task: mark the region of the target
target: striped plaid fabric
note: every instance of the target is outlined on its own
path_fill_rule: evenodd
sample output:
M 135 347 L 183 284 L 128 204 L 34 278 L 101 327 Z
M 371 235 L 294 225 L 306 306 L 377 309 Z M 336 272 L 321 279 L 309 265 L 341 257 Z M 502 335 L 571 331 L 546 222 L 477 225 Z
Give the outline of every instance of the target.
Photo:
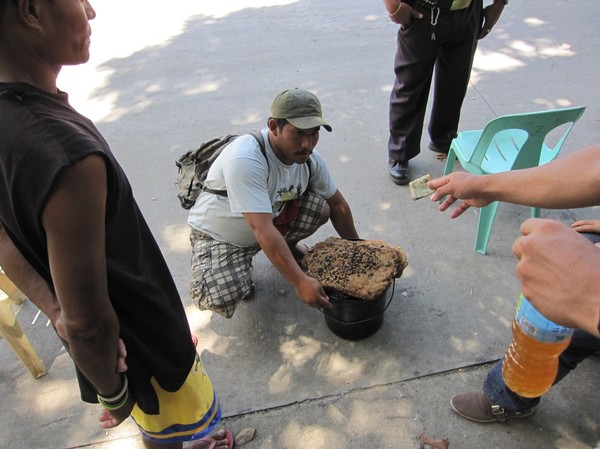
M 210 310 L 227 318 L 231 317 L 240 301 L 251 295 L 253 290 L 252 275 L 252 259 L 260 250 L 258 243 L 248 247 L 240 247 L 224 242 L 218 241 L 203 233 L 192 229 L 190 235 L 192 249 L 190 295 L 193 302 L 202 310 Z M 321 197 L 308 191 L 301 196 L 298 204 L 300 213 L 298 219 L 292 222 L 285 236 L 287 242 L 296 242 L 311 235 L 318 229 L 318 224 L 326 201 Z

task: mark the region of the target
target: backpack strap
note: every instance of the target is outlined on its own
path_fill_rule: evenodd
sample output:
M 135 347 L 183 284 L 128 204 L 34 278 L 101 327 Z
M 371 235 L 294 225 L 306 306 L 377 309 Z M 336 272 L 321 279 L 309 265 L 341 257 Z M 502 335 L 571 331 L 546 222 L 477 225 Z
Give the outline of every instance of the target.
M 268 165 L 268 159 L 266 153 L 264 139 L 261 132 L 252 132 L 251 135 L 256 139 L 259 144 L 261 151 L 266 159 Z M 310 158 L 306 161 L 306 162 L 309 172 L 309 181 L 312 176 L 312 162 Z
M 267 163 L 267 168 L 268 170 L 267 175 L 267 179 L 270 172 L 270 168 L 268 162 L 268 158 L 266 154 L 266 149 L 264 139 L 261 132 L 251 132 L 250 135 L 252 135 L 259 145 L 261 152 L 265 159 Z M 217 190 L 206 187 L 203 187 L 203 191 L 217 195 L 227 197 L 227 190 Z
M 261 132 L 251 132 L 250 135 L 252 135 L 258 143 L 260 148 L 261 152 L 267 161 L 268 164 L 268 161 L 266 153 L 265 142 L 263 136 Z
M 312 176 L 312 162 L 310 158 L 310 156 L 306 163 L 308 167 L 309 173 L 309 179 L 308 181 L 309 183 Z
M 267 162 L 268 169 L 269 171 L 268 161 L 268 157 L 267 159 L 265 144 L 263 136 L 261 132 L 251 132 L 250 134 L 256 139 L 259 144 L 261 151 Z M 312 162 L 310 158 L 306 161 L 306 162 L 309 172 L 309 182 L 312 175 Z

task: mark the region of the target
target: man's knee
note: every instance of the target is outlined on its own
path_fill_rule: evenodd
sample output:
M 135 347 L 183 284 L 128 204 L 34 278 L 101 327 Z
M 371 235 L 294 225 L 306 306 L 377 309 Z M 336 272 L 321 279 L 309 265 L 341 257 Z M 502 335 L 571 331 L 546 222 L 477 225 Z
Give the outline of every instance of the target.
M 205 239 L 193 242 L 192 249 L 191 275 L 189 292 L 193 303 L 201 310 L 209 310 L 228 318 L 232 316 L 239 302 L 251 295 L 253 290 L 252 275 L 252 257 L 260 248 L 250 248 L 246 250 L 240 250 L 228 244 L 216 244 L 213 240 Z
M 240 302 L 252 296 L 254 288 L 251 279 L 225 284 L 216 284 L 209 287 L 205 284 L 200 288 L 194 289 L 193 286 L 190 290 L 190 295 L 193 303 L 201 310 L 209 310 L 226 318 L 231 318 Z
M 189 293 L 194 304 L 201 310 L 210 310 L 228 318 L 232 316 L 238 304 L 243 300 L 252 295 L 254 285 L 252 281 L 252 267 L 251 263 L 242 264 L 238 258 L 237 263 L 231 263 L 227 265 L 197 266 L 192 271 Z

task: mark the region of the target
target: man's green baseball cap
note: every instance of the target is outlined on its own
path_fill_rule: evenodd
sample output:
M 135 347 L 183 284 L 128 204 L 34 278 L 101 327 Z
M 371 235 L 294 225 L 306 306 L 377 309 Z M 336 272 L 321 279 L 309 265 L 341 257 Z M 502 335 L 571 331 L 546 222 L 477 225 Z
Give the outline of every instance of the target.
M 273 101 L 271 109 L 271 117 L 275 119 L 285 119 L 291 124 L 299 129 L 309 129 L 323 126 L 327 131 L 331 132 L 332 128 L 322 117 L 322 110 L 320 102 L 316 96 L 310 92 L 302 89 L 295 88 L 286 90 L 278 94 Z

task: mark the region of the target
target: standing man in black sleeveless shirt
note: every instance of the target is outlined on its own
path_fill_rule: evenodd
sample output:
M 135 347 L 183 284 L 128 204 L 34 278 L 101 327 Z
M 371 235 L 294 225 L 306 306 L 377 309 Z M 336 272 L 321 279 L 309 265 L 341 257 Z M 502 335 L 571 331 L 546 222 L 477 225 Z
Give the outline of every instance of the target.
M 19 288 L 48 316 L 76 365 L 82 400 L 102 405 L 101 424 L 104 428 L 114 427 L 131 415 L 140 429 L 146 447 L 181 448 L 184 441 L 193 440 L 192 448 L 231 448 L 233 444 L 230 432 L 218 431 L 210 437 L 221 416 L 219 404 L 193 344 L 183 305 L 163 257 L 133 197 L 130 184 L 107 144 L 93 124 L 70 107 L 67 94 L 57 89 L 57 77 L 63 65 L 81 64 L 88 61 L 91 30 L 89 21 L 95 17 L 95 11 L 87 0 L 0 0 L 0 181 L 0 266 Z M 180 402 L 194 396 L 197 405 L 193 411 Z M 118 351 L 120 342 L 124 343 L 127 353 Z M 170 433 L 164 429 L 182 429 L 186 430 Z

